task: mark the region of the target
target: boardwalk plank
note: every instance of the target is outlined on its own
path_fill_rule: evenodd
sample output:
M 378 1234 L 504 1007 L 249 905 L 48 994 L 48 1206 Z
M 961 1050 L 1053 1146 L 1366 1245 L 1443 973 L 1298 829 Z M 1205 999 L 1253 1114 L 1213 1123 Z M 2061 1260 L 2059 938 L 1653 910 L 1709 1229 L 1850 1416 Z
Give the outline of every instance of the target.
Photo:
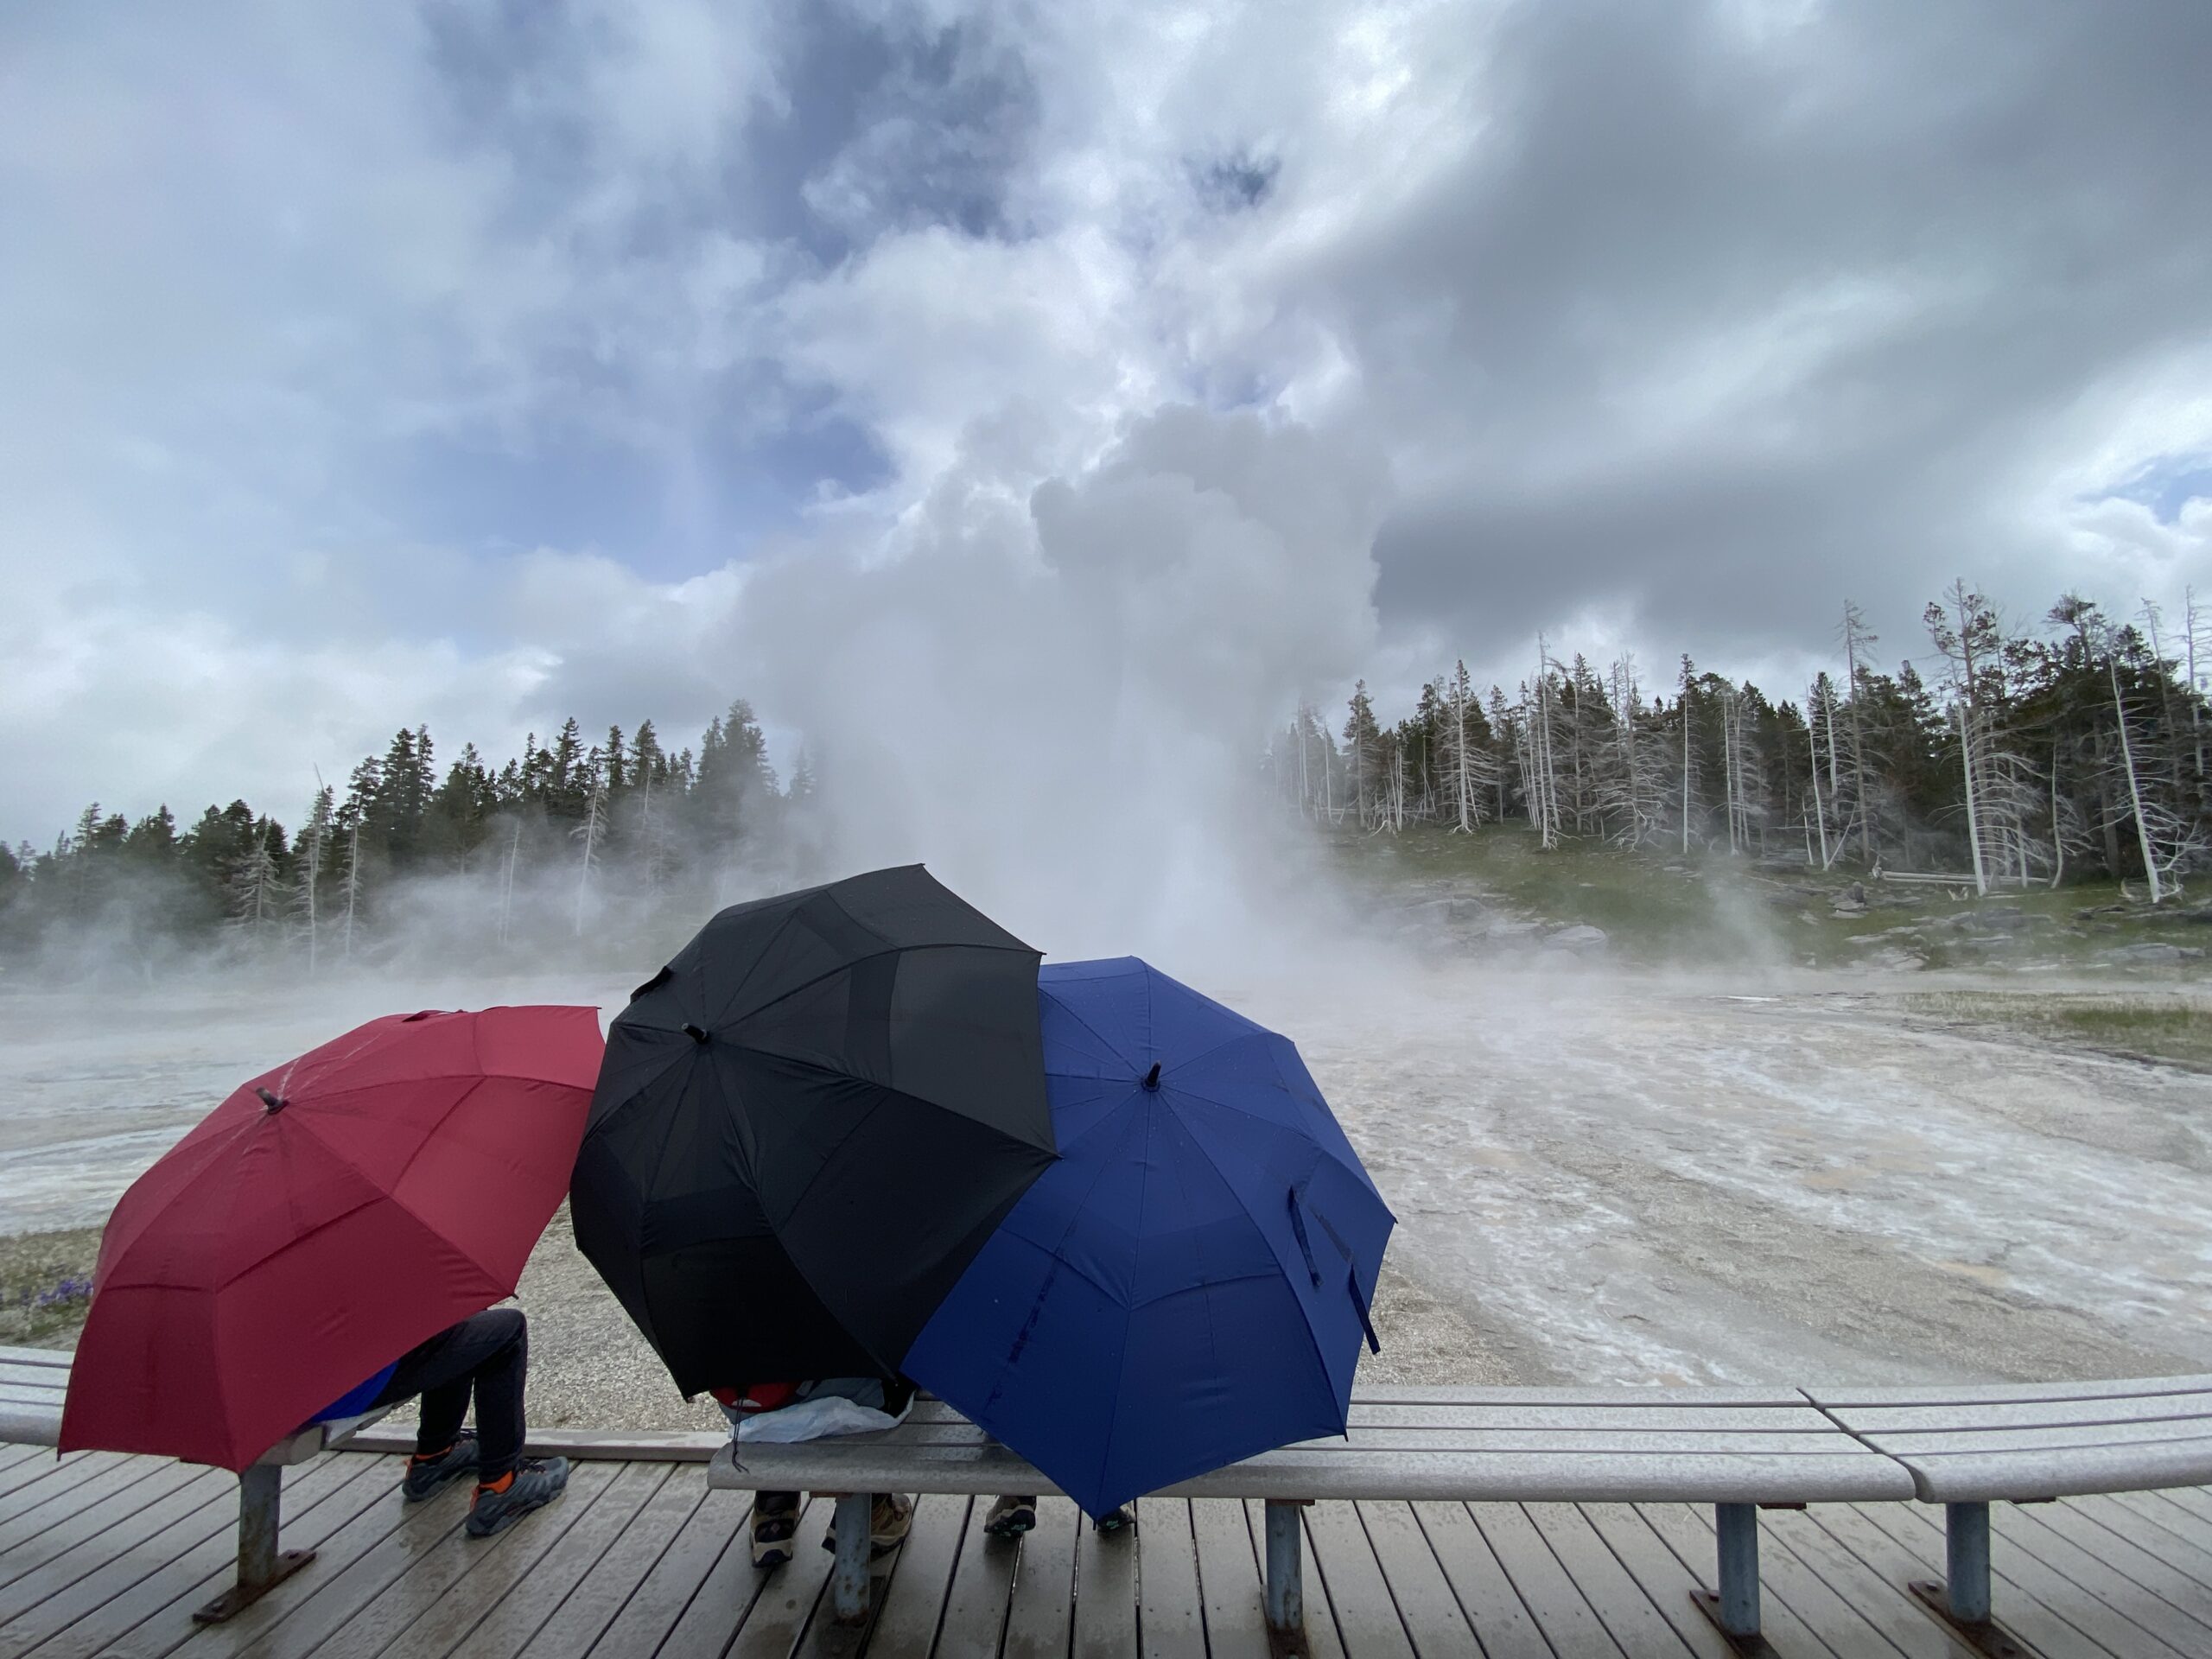
M 0 1583 L 13 1576 L 22 1547 L 33 1541 L 47 1537 L 59 1524 L 115 1495 L 169 1474 L 174 1478 L 148 1494 L 148 1499 L 190 1477 L 190 1467 L 149 1459 L 121 1459 L 79 1480 L 41 1488 L 33 1500 L 19 1507 L 10 1506 L 0 1524 Z
M 1910 1659 L 1971 1659 L 1972 1652 L 1910 1596 L 1904 1581 L 1885 1580 L 1802 1511 L 1777 1511 L 1763 1516 L 1763 1563 L 1768 1554 L 1792 1557 L 1880 1632 L 1893 1649 Z
M 1077 1601 L 1072 1619 L 1072 1659 L 1124 1659 L 1138 1651 L 1138 1540 L 1127 1530 L 1104 1535 L 1085 1524 L 1078 1529 L 1076 1548 Z
M 1301 1516 L 1302 1590 L 1305 1600 L 1306 1636 L 1313 1659 L 1344 1659 L 1342 1641 L 1324 1578 L 1315 1567 L 1309 1540 L 1304 1535 Z M 1244 1502 L 1257 1573 L 1265 1580 L 1265 1503 L 1259 1500 Z
M 785 1659 L 794 1649 L 820 1603 L 834 1563 L 831 1553 L 821 1545 L 834 1517 L 835 1503 L 817 1496 L 803 1515 L 795 1538 L 794 1560 L 770 1574 L 728 1650 L 728 1659 Z
M 557 1541 L 531 1565 L 451 1651 L 467 1659 L 512 1659 L 557 1612 L 569 1593 L 582 1580 L 664 1483 L 670 1465 L 621 1464 L 615 1477 L 582 1515 L 569 1523 Z M 547 1516 L 542 1510 L 519 1525 Z
M 1557 1652 L 1611 1658 L 1621 1650 L 1519 1504 L 1478 1503 L 1467 1505 L 1471 1518 L 1542 1634 Z
M 1645 1592 L 1681 1643 L 1699 1659 L 1732 1659 L 1733 1649 L 1693 1600 L 1693 1593 L 1703 1587 L 1700 1581 L 1643 1518 L 1637 1505 L 1593 1503 L 1579 1506 L 1583 1516 L 1618 1561 Z M 1491 1659 L 1500 1659 L 1493 1648 Z
M 0 1655 L 21 1652 L 27 1645 L 21 1632 L 32 1616 L 91 1576 L 119 1589 L 153 1571 L 197 1539 L 188 1539 L 161 1554 L 171 1530 L 181 1521 L 204 1536 L 222 1526 L 227 1515 L 236 1516 L 235 1479 L 217 1470 L 195 1471 L 183 1484 L 92 1536 L 78 1542 L 0 1589 Z M 46 1635 L 60 1626 L 40 1619 L 40 1626 Z M 140 1567 L 139 1556 L 149 1555 Z
M 2153 1555 L 2189 1574 L 2195 1581 L 2212 1586 L 2212 1537 L 2199 1538 L 2178 1530 L 2169 1520 L 2177 1514 L 2171 1505 L 2152 1505 L 2156 1494 L 2126 1494 L 2066 1499 L 2064 1506 L 2089 1517 Z
M 188 1486 L 53 1563 L 49 1570 L 76 1563 L 70 1581 L 0 1629 L 0 1655 L 10 1659 L 41 1643 L 153 1575 L 207 1539 L 229 1536 L 236 1516 L 236 1499 L 220 1476 L 207 1487 Z M 152 1530 L 142 1530 L 142 1523 L 159 1515 L 168 1522 Z M 31 1585 L 41 1576 L 34 1573 L 10 1590 Z M 202 1499 L 197 1509 L 181 1510 L 196 1496 Z
M 1921 1553 L 1900 1541 L 1870 1517 L 1889 1505 L 1815 1505 L 1804 1513 L 1804 1523 L 1822 1532 L 1898 1596 L 1907 1598 L 1910 1581 L 1942 1575 L 1940 1564 L 1932 1570 Z M 1995 1589 L 1997 1580 L 1993 1574 L 1996 1618 L 2000 1625 L 2050 1659 L 2100 1659 L 2107 1652 L 2031 1596 Z M 1930 1614 L 1923 1614 L 1934 1626 L 1942 1628 Z
M 576 1467 L 561 1502 L 539 1512 L 530 1527 L 516 1526 L 467 1554 L 477 1560 L 460 1579 L 426 1603 L 385 1649 L 381 1659 L 441 1659 L 468 1637 L 518 1583 L 583 1519 L 613 1485 L 623 1465 L 588 1464 Z
M 2212 1550 L 2212 1523 L 2175 1500 L 2177 1495 L 2169 1491 L 2145 1491 L 2115 1495 L 2113 1501 L 2125 1504 L 2167 1533 L 2208 1550 Z
M 1456 1596 L 1409 1503 L 1365 1500 L 1355 1507 L 1412 1647 L 1426 1659 L 1477 1652 L 1478 1644 Z
M 133 1481 L 133 1466 L 127 1461 L 99 1472 L 87 1484 L 100 1484 L 82 1503 L 71 1504 L 72 1493 L 61 1489 L 27 1511 L 23 1518 L 48 1516 L 48 1524 L 0 1543 L 0 1587 L 10 1585 L 36 1568 L 94 1538 L 197 1480 L 212 1490 L 211 1484 L 200 1479 L 214 1471 L 176 1463 L 153 1462 Z
M 1005 1659 L 1065 1659 L 1070 1646 L 1078 1530 L 1089 1525 L 1071 1500 L 1047 1497 L 1039 1501 L 1037 1527 L 1022 1540 L 1002 1649 Z M 1237 1527 L 1243 1528 L 1241 1507 L 1230 1504 Z
M 1205 1648 L 1211 1659 L 1264 1659 L 1268 1651 L 1262 1585 L 1244 1506 L 1239 1500 L 1193 1500 L 1191 1514 Z
M 209 1537 L 64 1630 L 37 1652 L 40 1659 L 78 1659 L 97 1654 L 106 1659 L 166 1654 L 194 1633 L 191 1612 L 236 1581 L 235 1534 L 226 1529 Z M 358 1460 L 325 1459 L 306 1468 L 296 1480 L 287 1480 L 284 1493 L 284 1542 L 287 1548 L 315 1548 L 374 1499 L 382 1484 Z
M 1342 1647 L 1355 1659 L 1400 1655 L 1411 1659 L 1414 1651 L 1389 1592 L 1389 1587 L 1357 1512 L 1349 1502 L 1315 1503 L 1305 1511 L 1306 1539 L 1310 1557 L 1309 1586 L 1317 1576 L 1325 1583 Z
M 1716 1548 L 1711 1522 L 1700 1505 L 1653 1503 L 1637 1506 L 1654 1531 L 1692 1575 L 1709 1590 L 1717 1573 Z M 1772 1646 L 1796 1659 L 1802 1656 L 1821 1656 L 1833 1652 L 1786 1602 L 1771 1594 L 1762 1594 L 1762 1631 Z
M 965 1496 L 926 1495 L 918 1499 L 912 1530 L 902 1548 L 870 1637 L 869 1659 L 927 1659 L 935 1645 L 973 1501 Z
M 189 1643 L 185 1650 L 200 1659 L 219 1652 L 249 1655 L 251 1659 L 301 1659 L 317 1653 L 390 1586 L 415 1567 L 440 1559 L 442 1553 L 463 1548 L 459 1531 L 473 1496 L 467 1482 L 456 1485 L 419 1504 L 405 1504 L 399 1491 L 400 1462 L 389 1464 L 391 1489 L 332 1539 L 315 1567 L 281 1585 L 264 1600 Z M 266 1620 L 254 1619 L 267 1609 Z
M 2212 1488 L 2200 1487 L 2158 1488 L 2157 1495 L 2188 1510 L 2208 1522 L 2212 1522 Z
M 1205 1637 L 1200 1603 L 1196 1550 L 1188 1499 L 1146 1497 L 1137 1503 L 1138 1581 L 1140 1649 L 1148 1659 L 1205 1659 Z
M 1689 1659 L 1690 1651 L 1670 1620 L 1660 1612 L 1635 1576 L 1627 1572 L 1580 1511 L 1572 1504 L 1532 1503 L 1523 1506 L 1525 1513 L 1618 1647 L 1638 1659 Z
M 43 1453 L 51 1454 L 51 1448 L 27 1444 L 0 1443 L 0 1471 L 3 1471 L 23 1460 Z
M 703 1465 L 672 1465 L 666 1478 L 560 1606 L 557 1618 L 546 1621 L 523 1649 L 524 1659 L 582 1659 L 626 1605 L 699 1505 L 706 1492 Z
M 963 1522 L 938 1641 L 938 1651 L 947 1656 L 996 1654 L 1005 1626 L 1019 1549 L 1014 1541 L 991 1538 L 982 1530 L 989 1503 L 978 1500 Z
M 1897 1647 L 1864 1612 L 1840 1596 L 1821 1574 L 1807 1565 L 1765 1523 L 1763 1516 L 1760 1560 L 1763 1603 L 1777 1604 L 1803 1624 L 1839 1659 L 1897 1659 Z M 1718 1543 L 1714 1516 L 1709 1508 L 1700 1507 L 1694 1511 L 1707 1530 L 1717 1561 Z
M 2191 1547 L 2170 1538 L 2162 1548 L 2131 1537 L 2108 1525 L 2102 1513 L 2076 1501 L 2036 1506 L 2020 1514 L 2019 1519 L 2049 1528 L 2093 1558 L 2101 1568 L 2119 1573 L 2168 1602 L 2198 1622 L 2212 1627 L 2212 1582 L 2206 1576 L 2212 1565 L 2212 1554 L 2196 1551 L 2198 1559 L 2178 1565 L 2170 1557 L 2187 1554 Z M 2139 1531 L 2148 1535 L 2155 1530 L 2145 1525 Z
M 13 1513 L 16 1506 L 42 1501 L 48 1491 L 57 1490 L 90 1477 L 96 1471 L 125 1460 L 123 1454 L 99 1452 L 73 1452 L 57 1458 L 49 1447 L 32 1447 L 33 1455 L 0 1472 L 0 1512 Z M 34 1489 L 46 1489 L 33 1496 Z
M 2133 1576 L 2120 1573 L 2031 1510 L 2004 1504 L 1993 1509 L 1993 1531 L 1999 1539 L 2182 1652 L 2199 1656 L 2212 1652 L 2212 1625 L 2192 1616 Z
M 2010 1551 L 1993 1550 L 1992 1590 L 1994 1619 L 2050 1659 L 2071 1659 L 2072 1655 L 2113 1656 L 2113 1659 L 2136 1659 L 2138 1647 L 2126 1638 L 2117 1646 L 2081 1626 L 2059 1589 L 2037 1574 L 2032 1586 L 2003 1570 L 2013 1561 Z M 1918 1580 L 1941 1580 L 1947 1571 L 1942 1533 L 1907 1511 L 1915 1506 L 1872 1503 L 1835 1506 L 1811 1511 L 1824 1526 L 1899 1585 Z M 1872 1540 L 1878 1535 L 1888 1548 L 1885 1562 L 1877 1560 Z M 2153 1647 L 2154 1659 L 2166 1659 Z
M 650 1659 L 672 1630 L 724 1552 L 736 1543 L 749 1548 L 752 1494 L 736 1491 L 709 1491 L 594 1649 L 594 1659 Z
M 1410 1508 L 1484 1653 L 1491 1659 L 1551 1659 L 1552 1650 L 1463 1503 L 1429 1501 L 1414 1503 Z
M 658 1649 L 658 1659 L 713 1659 L 722 1653 L 748 1618 L 758 1599 L 792 1567 L 783 1568 L 772 1574 L 761 1573 L 751 1565 L 748 1531 L 740 1530 L 717 1558 Z M 801 1512 L 794 1541 L 806 1537 L 818 1538 L 826 1524 L 826 1501 L 816 1498 Z

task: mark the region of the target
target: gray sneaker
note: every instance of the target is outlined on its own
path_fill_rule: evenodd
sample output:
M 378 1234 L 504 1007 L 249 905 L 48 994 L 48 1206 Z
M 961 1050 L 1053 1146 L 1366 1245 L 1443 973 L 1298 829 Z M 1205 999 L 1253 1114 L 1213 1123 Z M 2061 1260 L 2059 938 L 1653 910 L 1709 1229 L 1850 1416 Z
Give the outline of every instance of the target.
M 410 1457 L 402 1484 L 404 1499 L 410 1503 L 425 1501 L 454 1480 L 474 1472 L 479 1465 L 479 1449 L 474 1430 L 461 1429 L 452 1446 L 443 1453 L 430 1459 Z
M 480 1539 L 493 1535 L 560 1495 L 568 1480 L 569 1465 L 566 1458 L 557 1457 L 523 1459 L 518 1465 L 512 1482 L 504 1491 L 494 1491 L 480 1487 L 465 1524 L 468 1536 Z

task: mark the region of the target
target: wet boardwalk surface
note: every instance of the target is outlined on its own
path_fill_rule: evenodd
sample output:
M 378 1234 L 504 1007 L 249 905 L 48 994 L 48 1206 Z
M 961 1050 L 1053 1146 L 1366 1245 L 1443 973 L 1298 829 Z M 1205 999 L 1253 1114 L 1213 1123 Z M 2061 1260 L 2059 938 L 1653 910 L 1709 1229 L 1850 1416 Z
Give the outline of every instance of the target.
M 910 1541 L 877 1567 L 874 1625 L 861 1633 L 836 1627 L 828 1609 L 827 1502 L 809 1505 L 795 1562 L 770 1576 L 752 1571 L 744 1534 L 747 1495 L 709 1491 L 700 1463 L 580 1463 L 564 1499 L 486 1543 L 462 1535 L 465 1488 L 413 1508 L 399 1501 L 399 1459 L 342 1452 L 287 1471 L 283 1541 L 318 1559 L 226 1625 L 200 1629 L 189 1616 L 231 1579 L 238 1503 L 232 1476 L 161 1460 L 0 1446 L 0 1656 L 1262 1656 L 1259 1504 L 1146 1500 L 1136 1535 L 1099 1538 L 1063 1500 L 1044 1503 L 1039 1529 L 1017 1545 L 982 1535 L 986 1499 L 923 1497 Z M 1306 1511 L 1308 1640 L 1322 1656 L 1484 1655 L 1484 1659 L 1727 1659 L 1730 1649 L 1691 1605 L 1691 1591 L 1713 1581 L 1711 1512 L 1678 1504 L 1319 1503 Z M 2212 1655 L 2212 1490 L 2190 1489 L 1994 1509 L 1996 1603 L 2006 1630 L 2048 1659 L 2201 1659 Z M 1765 1630 L 1776 1652 L 1809 1659 L 1967 1655 L 1904 1587 L 1943 1570 L 1941 1510 L 1897 1502 L 1763 1516 Z

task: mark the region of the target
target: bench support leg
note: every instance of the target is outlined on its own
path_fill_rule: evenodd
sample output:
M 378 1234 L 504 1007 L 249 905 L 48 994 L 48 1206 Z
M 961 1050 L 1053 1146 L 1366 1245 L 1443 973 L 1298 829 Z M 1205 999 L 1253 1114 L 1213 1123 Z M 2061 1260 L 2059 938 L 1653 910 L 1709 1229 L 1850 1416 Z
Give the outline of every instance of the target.
M 1756 1637 L 1760 1631 L 1760 1599 L 1757 1507 L 1751 1503 L 1724 1503 L 1716 1505 L 1719 1623 L 1724 1633 L 1738 1637 Z
M 1987 1503 L 1953 1503 L 1946 1504 L 1946 1581 L 1916 1580 L 1910 1586 L 1926 1608 L 1947 1624 L 1977 1652 L 1993 1659 L 2018 1659 L 2027 1651 L 1993 1621 L 1989 1510 Z
M 1770 1656 L 1774 1651 L 1761 1634 L 1758 1506 L 1752 1503 L 1716 1504 L 1718 1592 L 1693 1592 L 1694 1600 L 1727 1640 L 1732 1650 L 1747 1657 Z
M 835 1510 L 836 1548 L 832 1582 L 833 1612 L 838 1624 L 861 1624 L 868 1618 L 870 1596 L 870 1573 L 873 1499 L 869 1493 L 840 1495 Z
M 1990 1579 L 1990 1520 L 1987 1503 L 1957 1503 L 1946 1505 L 1947 1577 L 1947 1607 L 1953 1619 L 1963 1624 L 1986 1623 L 1991 1617 L 1992 1599 Z
M 1276 1656 L 1303 1655 L 1306 1650 L 1302 1588 L 1302 1503 L 1270 1500 L 1266 1504 L 1266 1559 L 1265 1613 L 1271 1652 Z
M 241 1472 L 237 1582 L 229 1589 L 194 1612 L 194 1621 L 204 1624 L 222 1622 L 235 1615 L 314 1559 L 314 1550 L 279 1550 L 282 1467 L 272 1464 L 256 1464 Z

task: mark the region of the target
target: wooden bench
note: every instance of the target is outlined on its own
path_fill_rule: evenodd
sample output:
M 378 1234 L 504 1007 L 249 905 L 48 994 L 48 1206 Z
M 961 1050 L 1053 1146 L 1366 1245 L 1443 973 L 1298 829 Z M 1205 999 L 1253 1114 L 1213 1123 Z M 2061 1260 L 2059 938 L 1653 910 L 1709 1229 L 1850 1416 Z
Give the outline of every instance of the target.
M 313 1560 L 315 1551 L 280 1549 L 282 1471 L 340 1446 L 386 1414 L 380 1410 L 353 1417 L 307 1426 L 273 1447 L 240 1475 L 240 1508 L 237 1579 L 233 1585 L 193 1615 L 201 1624 L 225 1621 Z M 52 1446 L 57 1445 L 73 1355 L 60 1351 L 0 1347 L 0 1442 Z
M 1946 1506 L 1947 1579 L 1914 1582 L 1913 1592 L 1984 1653 L 2002 1654 L 2009 1639 L 1994 1624 L 1990 1578 L 1990 1503 L 2038 1503 L 2068 1496 L 2195 1484 L 2212 1481 L 2212 1375 L 2124 1381 L 2006 1385 L 1923 1385 L 1874 1389 L 1810 1389 L 1805 1392 L 1840 1427 L 1908 1471 L 1918 1499 Z
M 1913 1478 L 1899 1463 L 1862 1444 L 1793 1389 L 1449 1389 L 1369 1388 L 1355 1394 L 1348 1436 L 1290 1446 L 1165 1489 L 1164 1496 L 1266 1501 L 1266 1620 L 1278 1651 L 1305 1653 L 1300 1509 L 1318 1498 L 1713 1503 L 1718 1516 L 1718 1594 L 1701 1595 L 1700 1605 L 1744 1651 L 1758 1650 L 1758 1507 L 1913 1497 Z M 868 1607 L 868 1493 L 894 1491 L 982 1495 L 1058 1491 L 1036 1469 L 942 1403 L 924 1399 L 896 1430 L 797 1444 L 725 1443 L 709 1465 L 712 1487 L 838 1492 L 833 1605 L 840 1620 L 864 1620 Z

